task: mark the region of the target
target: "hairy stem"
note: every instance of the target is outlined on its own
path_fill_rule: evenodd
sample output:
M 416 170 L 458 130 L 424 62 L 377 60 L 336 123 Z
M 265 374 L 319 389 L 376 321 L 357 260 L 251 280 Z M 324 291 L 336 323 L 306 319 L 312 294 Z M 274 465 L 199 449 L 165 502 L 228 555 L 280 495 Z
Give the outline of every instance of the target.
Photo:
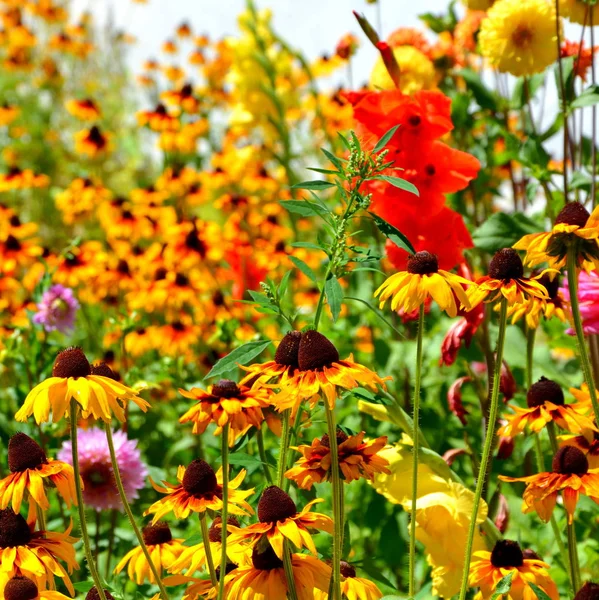
M 221 539 L 221 561 L 219 579 L 218 600 L 223 600 L 227 565 L 227 538 L 228 532 L 227 528 L 228 512 L 228 494 L 229 476 L 228 453 L 229 424 L 225 424 L 221 436 L 222 470 L 222 501 L 223 505 L 221 513 L 222 524 Z
M 209 533 L 206 518 L 206 511 L 199 513 L 199 517 L 201 526 L 201 532 L 210 578 L 213 586 L 217 586 L 217 579 L 210 544 Z M 225 526 L 222 522 L 220 526 L 224 527 Z

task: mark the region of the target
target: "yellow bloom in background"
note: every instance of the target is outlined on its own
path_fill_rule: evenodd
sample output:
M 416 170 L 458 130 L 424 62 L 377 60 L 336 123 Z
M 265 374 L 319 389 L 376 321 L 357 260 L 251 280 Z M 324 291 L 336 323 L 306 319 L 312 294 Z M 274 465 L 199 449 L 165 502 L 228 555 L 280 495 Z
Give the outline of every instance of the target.
M 393 49 L 393 53 L 400 70 L 399 90 L 406 94 L 412 94 L 418 91 L 434 89 L 436 85 L 436 75 L 434 66 L 424 53 L 411 46 L 401 46 Z M 375 90 L 391 90 L 396 89 L 381 56 L 376 62 L 370 76 L 369 87 Z
M 590 18 L 589 14 L 592 7 L 589 3 L 586 3 L 582 0 L 559 0 L 559 7 L 560 15 L 575 23 L 590 26 Z M 596 8 L 593 14 L 593 24 L 597 25 L 597 19 L 599 16 L 599 12 Z
M 529 75 L 540 72 L 555 62 L 557 55 L 557 46 L 556 15 L 554 3 L 544 0 L 497 0 L 489 10 L 487 18 L 483 21 L 478 39 L 482 55 L 488 59 L 491 65 L 500 71 L 510 73 L 516 76 Z
M 478 10 L 485 11 L 492 7 L 495 1 L 496 0 L 461 0 L 462 4 L 467 8 L 471 10 Z

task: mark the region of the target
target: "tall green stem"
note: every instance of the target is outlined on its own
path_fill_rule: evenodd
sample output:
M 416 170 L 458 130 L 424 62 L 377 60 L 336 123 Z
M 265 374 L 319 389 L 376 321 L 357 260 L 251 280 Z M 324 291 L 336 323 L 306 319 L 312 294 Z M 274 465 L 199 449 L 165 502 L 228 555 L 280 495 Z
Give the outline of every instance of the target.
M 334 525 L 333 542 L 332 563 L 332 591 L 331 600 L 341 600 L 341 583 L 340 566 L 342 546 L 343 526 L 343 515 L 341 511 L 341 504 L 340 500 L 342 492 L 342 483 L 339 473 L 339 462 L 336 425 L 334 411 L 330 408 L 326 399 L 324 400 L 328 431 L 331 462 L 330 473 L 331 471 L 333 517 Z
M 409 598 L 413 600 L 415 593 L 416 575 L 415 577 L 416 565 L 416 514 L 418 479 L 419 449 L 420 445 L 419 438 L 420 389 L 421 385 L 422 359 L 424 319 L 424 304 L 421 304 L 419 310 L 415 380 L 414 396 L 413 403 L 413 429 L 412 433 L 413 447 L 412 474 L 411 505 L 410 528 L 409 555 Z
M 576 535 L 573 521 L 572 523 L 567 525 L 568 543 L 568 552 L 573 582 L 573 592 L 575 593 L 581 588 L 581 580 L 577 546 Z
M 267 481 L 269 485 L 273 485 L 273 481 L 272 476 L 270 470 L 270 466 L 268 462 L 265 450 L 262 429 L 261 427 L 257 429 L 257 442 L 260 459 L 262 464 L 262 468 Z
M 74 398 L 70 400 L 70 433 L 72 449 L 72 455 L 75 485 L 77 500 L 77 506 L 84 549 L 85 554 L 89 570 L 98 593 L 100 600 L 106 600 L 103 584 L 97 571 L 91 548 L 91 545 L 87 529 L 80 473 L 78 451 L 77 422 L 77 404 Z
M 206 518 L 206 512 L 204 511 L 199 514 L 199 516 L 201 527 L 201 532 L 210 578 L 213 586 L 216 586 L 218 582 L 216 576 L 210 543 L 209 533 Z M 222 522 L 221 527 L 225 526 Z
M 527 367 L 526 371 L 527 385 L 527 391 L 531 388 L 533 384 L 533 368 L 534 346 L 536 334 L 536 329 L 530 328 L 527 332 Z
M 286 483 L 285 474 L 287 467 L 287 460 L 289 445 L 291 409 L 288 409 L 283 412 L 283 425 L 280 443 L 280 447 L 278 467 L 277 478 L 277 485 L 282 489 L 286 490 L 288 481 Z
M 475 493 L 473 506 L 466 547 L 460 594 L 459 599 L 465 600 L 467 593 L 473 542 L 477 526 L 476 522 L 485 480 L 485 474 L 487 470 L 492 450 L 499 403 L 500 378 L 507 324 L 507 312 L 508 306 L 506 298 L 502 298 L 500 312 L 499 328 L 491 394 L 490 409 L 486 433 Z
M 578 278 L 577 257 L 575 247 L 568 250 L 567 263 L 567 273 L 573 322 L 576 334 L 579 353 L 585 381 L 587 385 L 594 413 L 595 422 L 599 424 L 599 404 L 592 373 L 590 361 L 583 329 L 578 296 Z
M 228 531 L 227 527 L 228 515 L 228 494 L 229 476 L 228 453 L 229 423 L 223 427 L 221 438 L 222 468 L 222 501 L 223 505 L 221 513 L 221 554 L 222 552 L 219 579 L 218 600 L 223 600 L 227 565 L 227 539 Z
M 552 420 L 547 425 L 547 429 L 551 447 L 551 449 L 554 456 L 558 452 L 559 446 L 557 440 L 557 436 L 555 424 Z
M 288 540 L 285 537 L 283 545 L 283 561 L 285 574 L 286 576 L 288 596 L 289 600 L 298 600 L 298 597 L 296 588 L 292 562 L 292 558 Z
M 136 522 L 132 512 L 125 492 L 115 451 L 113 437 L 110 423 L 105 423 L 105 429 L 111 460 L 115 482 L 126 514 L 140 546 L 154 578 L 160 590 L 160 594 L 164 600 L 170 599 L 162 581 L 161 576 L 153 562 L 144 540 L 143 535 Z

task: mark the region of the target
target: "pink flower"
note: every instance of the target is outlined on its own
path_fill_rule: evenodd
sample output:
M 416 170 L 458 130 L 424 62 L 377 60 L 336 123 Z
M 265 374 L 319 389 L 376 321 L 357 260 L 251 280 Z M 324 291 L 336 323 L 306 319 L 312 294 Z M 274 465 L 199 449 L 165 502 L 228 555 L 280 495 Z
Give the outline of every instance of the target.
M 73 329 L 77 311 L 80 305 L 74 295 L 72 290 L 61 285 L 57 284 L 49 288 L 42 296 L 41 301 L 37 305 L 38 312 L 32 317 L 35 323 L 43 325 L 44 329 L 49 332 L 56 330 L 66 333 Z
M 78 429 L 78 451 L 81 476 L 84 486 L 83 495 L 84 503 L 98 511 L 112 509 L 123 509 L 114 478 L 110 455 L 105 433 L 102 429 L 95 427 L 87 429 Z M 128 440 L 126 434 L 119 430 L 113 434 L 116 457 L 126 496 L 129 501 L 138 498 L 138 491 L 145 486 L 145 479 L 148 473 L 146 466 L 142 461 L 136 440 Z M 72 447 L 70 441 L 65 441 L 57 456 L 59 459 L 72 465 Z
M 579 275 L 578 286 L 578 297 L 580 305 L 580 311 L 583 323 L 583 329 L 585 334 L 599 334 L 599 276 L 596 271 L 589 272 L 581 271 Z M 564 276 L 564 283 L 561 290 L 568 303 L 570 302 L 570 292 L 567 283 L 567 278 Z M 567 334 L 574 335 L 574 329 L 567 329 Z

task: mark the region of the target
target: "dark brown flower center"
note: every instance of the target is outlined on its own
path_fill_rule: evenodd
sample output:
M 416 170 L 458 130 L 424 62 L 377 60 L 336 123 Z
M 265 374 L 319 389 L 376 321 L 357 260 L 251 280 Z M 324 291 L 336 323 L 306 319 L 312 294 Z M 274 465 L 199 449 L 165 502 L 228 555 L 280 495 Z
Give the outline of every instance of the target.
M 10 234 L 6 239 L 4 243 L 5 245 L 6 250 L 11 251 L 19 251 L 21 248 L 21 244 L 17 238 L 14 235 Z
M 53 366 L 52 375 L 55 377 L 66 378 L 71 377 L 75 378 L 84 377 L 91 374 L 91 367 L 87 358 L 81 348 L 71 347 L 60 352 L 56 358 Z
M 338 427 L 336 431 L 336 437 L 338 447 L 340 445 L 348 439 L 348 435 L 344 431 Z M 320 442 L 321 445 L 327 448 L 330 448 L 330 439 L 328 434 L 324 434 L 321 439 Z
M 8 445 L 8 462 L 9 470 L 14 473 L 18 472 L 22 472 L 28 469 L 36 469 L 47 462 L 47 458 L 44 451 L 38 443 L 24 433 L 18 433 L 10 438 Z
M 276 569 L 283 568 L 283 563 L 277 556 L 269 543 L 265 549 L 260 551 L 259 544 L 254 547 L 252 554 L 252 560 L 253 566 L 257 569 L 266 571 Z
M 28 525 L 26 521 L 20 514 L 16 514 L 11 508 L 0 510 L 0 548 L 14 547 L 27 545 L 31 539 L 31 533 Z
M 190 463 L 185 472 L 182 483 L 183 487 L 188 494 L 197 495 L 201 495 L 214 494 L 218 487 L 216 475 L 211 466 L 205 460 L 197 459 Z
M 263 492 L 259 502 L 257 510 L 259 521 L 263 523 L 274 523 L 278 521 L 282 521 L 297 514 L 297 508 L 294 502 L 289 495 L 280 488 L 276 486 L 269 486 Z
M 569 225 L 575 225 L 581 228 L 585 226 L 590 215 L 586 208 L 580 202 L 568 202 L 560 212 L 555 221 L 555 225 L 563 223 Z
M 346 578 L 350 577 L 351 578 L 357 577 L 356 576 L 356 571 L 354 567 L 352 565 L 345 561 L 340 561 L 340 567 L 341 575 Z
M 541 560 L 540 556 L 533 550 L 529 548 L 524 550 L 523 549 L 523 553 L 524 559 L 535 560 Z
M 181 287 L 185 287 L 189 285 L 189 280 L 185 275 L 181 273 L 177 273 L 175 279 L 175 285 Z
M 524 274 L 523 264 L 517 252 L 511 248 L 504 248 L 496 253 L 490 262 L 488 274 L 493 279 L 506 281 L 512 279 L 521 279 Z
M 522 49 L 526 49 L 530 44 L 534 38 L 533 31 L 529 25 L 521 24 L 513 30 L 511 37 L 513 42 L 518 48 Z
M 581 476 L 587 473 L 589 468 L 588 460 L 583 452 L 577 448 L 572 446 L 564 446 L 558 450 L 553 459 L 552 464 L 552 469 L 554 473 L 565 474 L 573 474 Z
M 560 386 L 555 382 L 542 376 L 537 382 L 533 384 L 527 393 L 527 404 L 529 408 L 532 408 L 540 406 L 547 401 L 551 402 L 556 405 L 564 405 L 565 400 L 563 392 Z
M 407 269 L 409 273 L 413 274 L 426 275 L 438 272 L 438 260 L 437 256 L 426 251 L 422 251 L 416 253 L 408 258 L 407 265 Z
M 496 543 L 491 555 L 491 562 L 495 568 L 509 568 L 522 566 L 524 558 L 523 553 L 519 545 L 516 541 L 506 540 L 501 540 Z
M 211 393 L 215 396 L 222 398 L 232 398 L 237 397 L 242 393 L 239 387 L 234 381 L 222 379 L 217 383 L 212 386 Z
M 86 600 L 100 600 L 100 595 L 96 587 L 94 585 L 89 591 L 86 596 Z M 113 595 L 112 597 L 111 593 L 106 590 L 104 590 L 104 595 L 105 593 L 106 600 L 114 600 Z
M 222 542 L 222 521 L 221 517 L 216 517 L 213 521 L 209 529 L 209 540 L 212 542 Z M 234 517 L 228 517 L 227 522 L 228 525 L 232 525 L 239 528 L 240 524 L 239 521 Z
M 292 331 L 286 334 L 277 348 L 275 355 L 275 362 L 281 365 L 294 367 L 298 367 L 298 356 L 300 343 L 302 336 L 301 332 L 297 331 Z
M 109 365 L 104 362 L 100 362 L 95 364 L 91 366 L 91 374 L 94 375 L 106 377 L 114 380 L 118 380 L 116 375 Z
M 300 370 L 316 370 L 339 361 L 339 354 L 333 343 L 320 333 L 313 330 L 309 330 L 302 334 L 298 352 L 298 363 Z
M 38 597 L 38 589 L 35 583 L 31 580 L 22 576 L 15 576 L 6 583 L 4 590 L 4 596 L 5 600 L 33 600 Z
M 573 600 L 599 600 L 599 584 L 588 582 L 583 585 L 583 586 L 578 592 Z
M 146 545 L 151 545 L 164 544 L 170 542 L 172 539 L 172 533 L 167 523 L 160 521 L 153 525 L 148 525 L 143 528 L 143 538 Z

